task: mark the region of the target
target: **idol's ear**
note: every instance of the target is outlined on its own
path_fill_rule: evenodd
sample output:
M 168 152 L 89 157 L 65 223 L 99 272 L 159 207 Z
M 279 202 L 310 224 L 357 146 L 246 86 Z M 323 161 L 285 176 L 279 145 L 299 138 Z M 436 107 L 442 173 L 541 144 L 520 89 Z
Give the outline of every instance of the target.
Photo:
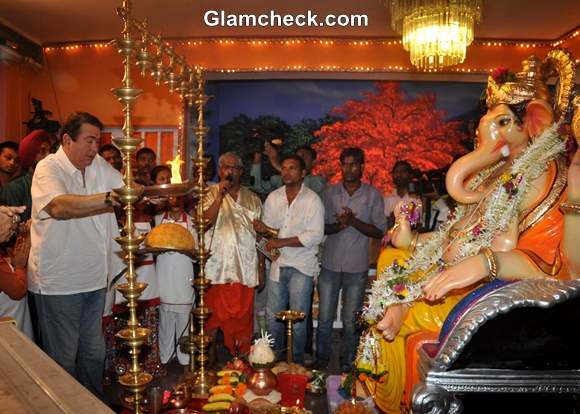
M 537 99 L 529 102 L 526 108 L 526 113 L 524 119 L 524 125 L 530 137 L 534 138 L 538 136 L 554 122 L 553 112 L 547 101 Z

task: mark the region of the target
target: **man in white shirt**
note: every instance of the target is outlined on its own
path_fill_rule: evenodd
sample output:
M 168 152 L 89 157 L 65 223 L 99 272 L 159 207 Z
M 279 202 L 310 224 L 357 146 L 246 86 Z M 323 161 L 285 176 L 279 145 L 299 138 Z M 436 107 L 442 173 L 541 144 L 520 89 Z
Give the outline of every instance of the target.
M 310 188 L 315 192 L 322 198 L 324 191 L 326 187 L 326 181 L 324 177 L 317 175 L 312 174 L 313 166 L 314 162 L 317 157 L 317 152 L 311 146 L 307 145 L 303 145 L 295 150 L 295 154 L 302 158 L 304 160 L 306 167 L 306 175 L 303 182 L 306 187 Z
M 102 397 L 102 381 L 105 347 L 101 326 L 107 280 L 110 275 L 117 273 L 120 262 L 113 256 L 114 236 L 119 234 L 112 206 L 119 205 L 115 194 L 110 191 L 123 185 L 121 174 L 108 164 L 98 153 L 102 123 L 90 113 L 73 113 L 67 120 L 60 133 L 61 146 L 57 152 L 48 156 L 37 165 L 32 182 L 32 205 L 31 248 L 28 271 L 28 289 L 34 293 L 39 319 L 39 325 L 45 352 L 86 387 L 97 396 Z
M 284 186 L 270 193 L 264 205 L 263 222 L 258 220 L 253 223 L 257 233 L 275 235 L 265 246 L 266 250 L 271 253 L 274 259 L 270 268 L 266 311 L 268 330 L 274 336 L 276 350 L 280 350 L 284 342 L 284 324 L 275 317 L 276 312 L 288 309 L 304 312 L 306 320 L 310 311 L 313 285 L 313 275 L 318 272 L 317 250 L 324 234 L 324 207 L 319 196 L 303 184 L 306 171 L 304 160 L 296 155 L 291 155 L 283 159 L 281 166 L 281 175 Z M 299 322 L 294 325 L 294 337 L 293 358 L 295 363 L 303 363 L 306 343 L 306 322 Z

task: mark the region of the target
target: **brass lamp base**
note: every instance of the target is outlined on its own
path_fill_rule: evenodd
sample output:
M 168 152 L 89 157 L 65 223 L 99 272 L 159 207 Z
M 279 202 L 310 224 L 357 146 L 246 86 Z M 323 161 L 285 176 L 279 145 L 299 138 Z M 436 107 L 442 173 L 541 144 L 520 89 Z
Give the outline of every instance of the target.
M 144 391 L 148 384 L 148 383 L 152 381 L 153 377 L 151 374 L 144 372 L 140 372 L 137 376 L 132 373 L 127 373 L 120 377 L 119 378 L 119 383 L 128 388 L 132 390 L 136 390 L 140 392 Z
M 305 318 L 305 313 L 293 310 L 287 310 L 276 313 L 276 318 L 286 323 L 286 329 L 287 351 L 286 360 L 289 364 L 293 362 L 293 323 Z
M 217 378 L 216 374 L 212 371 L 205 371 L 203 374 L 199 371 L 192 375 L 190 381 L 192 388 L 192 398 L 203 399 L 208 398 L 210 394 L 208 390 L 217 383 Z

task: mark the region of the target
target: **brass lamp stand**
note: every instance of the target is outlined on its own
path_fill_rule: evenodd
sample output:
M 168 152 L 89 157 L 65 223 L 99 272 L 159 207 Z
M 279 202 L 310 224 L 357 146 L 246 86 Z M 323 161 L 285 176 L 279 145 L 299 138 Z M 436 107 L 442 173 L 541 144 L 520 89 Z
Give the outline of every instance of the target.
M 305 318 L 305 313 L 293 310 L 286 310 L 276 313 L 276 318 L 286 323 L 286 327 L 287 353 L 286 360 L 289 364 L 293 362 L 293 324 L 296 322 Z
M 193 101 L 196 106 L 197 114 L 197 124 L 194 128 L 197 146 L 196 155 L 193 159 L 195 170 L 195 183 L 194 190 L 197 195 L 197 201 L 195 222 L 198 241 L 197 255 L 199 264 L 199 272 L 194 281 L 194 285 L 197 292 L 197 305 L 193 312 L 198 322 L 199 330 L 194 340 L 198 353 L 197 357 L 198 369 L 192 379 L 193 396 L 199 398 L 209 397 L 209 389 L 215 382 L 215 373 L 208 371 L 207 365 L 210 340 L 205 329 L 205 325 L 211 313 L 205 302 L 205 296 L 210 284 L 205 275 L 205 265 L 210 256 L 210 252 L 205 245 L 205 234 L 209 221 L 203 217 L 203 209 L 204 199 L 208 191 L 205 181 L 205 137 L 209 129 L 205 126 L 204 113 L 204 108 L 208 98 L 204 92 L 204 82 L 201 69 L 196 67 L 195 73 L 196 86 Z
M 204 107 L 208 99 L 203 90 L 204 84 L 201 68 L 188 65 L 184 57 L 178 55 L 173 48 L 160 37 L 148 32 L 146 21 L 142 22 L 132 17 L 132 0 L 123 0 L 122 5 L 116 12 L 123 21 L 122 39 L 115 41 L 119 51 L 123 56 L 124 74 L 122 87 L 114 89 L 113 93 L 123 105 L 124 118 L 123 137 L 112 139 L 121 151 L 125 165 L 124 187 L 115 191 L 124 205 L 127 215 L 123 236 L 116 239 L 123 248 L 127 265 L 127 283 L 120 284 L 116 287 L 128 301 L 129 317 L 128 326 L 116 335 L 130 346 L 131 368 L 118 381 L 132 392 L 135 413 L 141 413 L 142 394 L 153 377 L 142 370 L 138 360 L 140 349 L 148 334 L 148 330 L 141 327 L 137 318 L 137 300 L 148 284 L 136 281 L 135 262 L 139 247 L 145 238 L 136 234 L 133 222 L 133 205 L 144 192 L 143 187 L 133 182 L 131 158 L 142 140 L 134 137 L 131 120 L 133 104 L 142 91 L 133 87 L 131 76 L 131 67 L 136 54 L 135 63 L 140 69 L 142 75 L 151 75 L 157 85 L 164 83 L 171 92 L 177 92 L 188 109 L 195 103 L 198 115 L 197 124 L 194 130 L 197 143 L 197 151 L 193 160 L 196 168 L 195 187 L 199 202 L 196 210 L 195 221 L 198 238 L 198 255 L 200 271 L 193 283 L 197 293 L 197 307 L 191 312 L 189 336 L 180 341 L 180 345 L 190 354 L 189 376 L 192 383 L 195 397 L 207 397 L 214 376 L 207 368 L 209 340 L 204 327 L 211 312 L 204 302 L 209 283 L 205 277 L 205 264 L 210 255 L 204 244 L 204 235 L 208 222 L 203 217 L 203 199 L 208 190 L 203 178 L 205 168 L 204 149 L 205 137 L 208 130 L 204 123 Z M 192 183 L 162 185 L 145 189 L 158 195 L 187 194 Z M 141 34 L 141 40 L 135 40 L 130 36 L 133 30 Z M 197 349 L 199 367 L 197 371 L 194 357 Z M 200 330 L 196 334 L 193 322 L 194 317 Z M 149 47 L 154 47 L 154 52 L 149 51 Z
M 148 285 L 142 282 L 138 282 L 135 270 L 135 262 L 138 248 L 144 238 L 136 234 L 133 222 L 134 203 L 138 200 L 143 190 L 142 186 L 135 184 L 133 180 L 131 159 L 142 139 L 133 138 L 133 127 L 131 121 L 133 104 L 143 91 L 133 87 L 131 76 L 131 64 L 133 55 L 139 47 L 140 42 L 131 38 L 130 19 L 122 17 L 124 25 L 122 33 L 122 38 L 116 41 L 116 45 L 123 58 L 124 74 L 122 87 L 113 89 L 113 93 L 124 106 L 123 110 L 124 114 L 123 137 L 114 137 L 113 141 L 122 153 L 125 167 L 124 178 L 125 187 L 115 190 L 121 203 L 125 205 L 126 217 L 123 236 L 115 238 L 125 252 L 124 259 L 127 266 L 126 278 L 127 282 L 119 284 L 115 287 L 126 299 L 129 312 L 128 326 L 118 332 L 117 336 L 128 345 L 131 358 L 131 364 L 128 372 L 119 378 L 119 382 L 133 394 L 133 407 L 136 414 L 142 413 L 141 401 L 143 392 L 152 379 L 152 375 L 143 370 L 139 362 L 141 347 L 148 335 L 148 329 L 141 327 L 137 317 L 137 300 Z M 131 0 L 124 0 L 121 8 L 128 16 L 131 12 Z

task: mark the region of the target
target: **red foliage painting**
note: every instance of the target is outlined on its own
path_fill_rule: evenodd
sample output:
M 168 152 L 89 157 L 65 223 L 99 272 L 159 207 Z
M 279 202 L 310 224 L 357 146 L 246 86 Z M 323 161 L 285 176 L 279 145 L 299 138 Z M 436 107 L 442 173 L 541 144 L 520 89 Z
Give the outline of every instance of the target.
M 434 94 L 422 94 L 410 100 L 396 82 L 378 82 L 374 92 L 365 93 L 361 100 L 348 100 L 342 105 L 333 109 L 331 114 L 342 118 L 333 124 L 324 126 L 314 133 L 320 140 L 312 146 L 319 152 L 314 173 L 325 176 L 331 184 L 341 180 L 339 156 L 342 149 L 349 147 L 361 147 L 365 153 L 364 180 L 378 188 L 383 194 L 390 194 L 394 189 L 390 171 L 397 160 L 406 160 L 416 169 L 423 171 L 443 168 L 449 165 L 455 157 L 466 152 L 460 142 L 466 138 L 461 121 L 446 121 L 444 112 L 436 109 L 436 99 Z

